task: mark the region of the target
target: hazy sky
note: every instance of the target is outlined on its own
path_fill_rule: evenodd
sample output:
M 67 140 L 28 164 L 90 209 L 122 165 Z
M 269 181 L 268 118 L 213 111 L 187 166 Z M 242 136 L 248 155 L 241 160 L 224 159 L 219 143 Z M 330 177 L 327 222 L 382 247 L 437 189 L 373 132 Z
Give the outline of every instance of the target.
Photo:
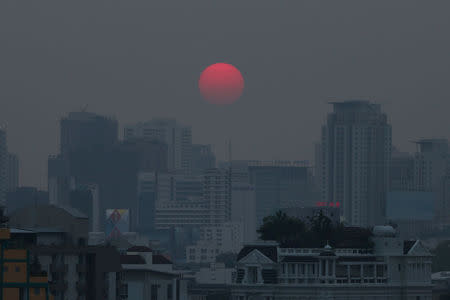
M 296 0 L 290 1 L 258 0 L 158 1 L 148 0 L 32 1 L 0 0 L 0 121 L 8 124 L 9 150 L 19 154 L 21 162 L 21 184 L 45 187 L 47 154 L 57 152 L 58 118 L 87 104 L 89 111 L 116 116 L 121 124 L 158 117 L 174 117 L 184 123 L 192 125 L 194 142 L 214 144 L 219 158 L 225 157 L 225 139 L 232 138 L 234 158 L 277 159 L 313 159 L 313 142 L 318 139 L 320 128 L 330 107 L 326 102 L 337 99 L 366 98 L 381 103 L 393 126 L 394 144 L 405 150 L 412 150 L 409 140 L 418 137 L 450 137 L 450 1 L 397 0 L 379 1 Z M 198 77 L 203 68 L 214 62 L 228 62 L 238 67 L 244 75 L 246 85 L 243 97 L 235 104 L 227 107 L 217 107 L 206 103 L 200 98 L 197 87 Z

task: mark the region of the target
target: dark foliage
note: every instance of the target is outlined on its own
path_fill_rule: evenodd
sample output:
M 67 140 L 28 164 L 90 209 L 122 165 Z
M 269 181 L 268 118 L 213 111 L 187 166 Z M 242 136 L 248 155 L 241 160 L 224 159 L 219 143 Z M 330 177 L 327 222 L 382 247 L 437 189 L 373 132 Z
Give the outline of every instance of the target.
M 370 240 L 371 232 L 369 229 L 350 227 L 346 227 L 341 223 L 336 223 L 322 213 L 322 211 L 318 214 L 305 220 L 289 216 L 279 210 L 275 215 L 264 217 L 263 224 L 258 230 L 261 240 L 274 240 L 278 242 L 281 247 L 304 247 L 317 248 L 324 247 L 328 242 L 331 246 L 341 248 L 353 247 L 366 248 L 374 247 Z
M 433 259 L 432 271 L 435 272 L 446 271 L 450 270 L 450 241 L 446 240 L 448 241 L 442 241 L 432 252 L 435 256 Z

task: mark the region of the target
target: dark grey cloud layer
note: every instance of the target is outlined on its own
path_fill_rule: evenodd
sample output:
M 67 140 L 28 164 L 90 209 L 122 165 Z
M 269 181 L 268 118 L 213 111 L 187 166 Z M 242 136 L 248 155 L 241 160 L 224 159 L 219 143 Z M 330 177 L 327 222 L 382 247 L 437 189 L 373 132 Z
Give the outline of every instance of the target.
M 124 0 L 120 1 L 31 1 L 1 0 L 0 8 L 0 120 L 8 124 L 10 150 L 19 153 L 22 163 L 22 184 L 45 186 L 47 154 L 57 152 L 57 121 L 64 113 L 88 104 L 91 111 L 116 116 L 121 123 L 161 116 L 175 117 L 194 128 L 194 141 L 214 143 L 219 156 L 225 156 L 224 140 L 232 137 L 234 157 L 265 159 L 312 159 L 314 142 L 319 137 L 319 129 L 330 107 L 326 104 L 329 100 L 351 98 L 368 98 L 384 104 L 384 110 L 389 113 L 394 130 L 394 143 L 410 151 L 409 139 L 423 136 L 450 136 L 450 32 L 450 1 L 391 0 L 387 1 L 275 1 L 271 0 L 193 1 Z M 215 107 L 201 101 L 197 89 L 198 75 L 205 66 L 218 61 L 230 62 L 240 68 L 246 80 L 245 94 L 237 104 L 227 107 Z

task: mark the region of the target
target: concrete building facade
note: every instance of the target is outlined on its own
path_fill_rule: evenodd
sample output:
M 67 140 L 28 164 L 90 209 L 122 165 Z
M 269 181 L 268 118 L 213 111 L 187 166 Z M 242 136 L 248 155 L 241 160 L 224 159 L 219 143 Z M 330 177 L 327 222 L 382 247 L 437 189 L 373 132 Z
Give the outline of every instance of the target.
M 333 103 L 333 112 L 328 115 L 326 125 L 322 126 L 320 152 L 321 158 L 316 160 L 322 164 L 318 168 L 321 198 L 322 202 L 329 203 L 342 207 L 341 213 L 345 222 L 351 225 L 367 227 L 371 225 L 384 224 L 386 208 L 386 194 L 388 187 L 388 179 L 392 140 L 391 135 L 391 127 L 388 122 L 386 114 L 381 111 L 381 106 L 368 101 L 357 100 Z
M 373 249 L 343 248 L 334 249 L 329 245 L 323 248 L 281 248 L 272 243 L 263 243 L 245 246 L 238 255 L 236 282 L 231 286 L 232 294 L 232 299 L 240 300 L 249 298 L 277 300 L 282 299 L 380 299 L 404 300 L 415 299 L 431 300 L 432 295 L 431 272 L 431 254 L 420 241 L 403 241 L 396 237 L 393 228 L 388 226 L 379 226 L 374 228 Z

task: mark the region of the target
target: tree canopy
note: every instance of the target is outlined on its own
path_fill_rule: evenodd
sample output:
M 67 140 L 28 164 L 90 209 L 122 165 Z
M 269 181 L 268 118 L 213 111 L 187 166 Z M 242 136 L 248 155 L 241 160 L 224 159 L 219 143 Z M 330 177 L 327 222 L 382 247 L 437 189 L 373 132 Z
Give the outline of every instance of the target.
M 372 248 L 373 245 L 370 241 L 371 231 L 363 228 L 345 227 L 342 223 L 334 222 L 321 211 L 317 214 L 304 220 L 294 217 L 289 216 L 283 212 L 279 211 L 273 215 L 264 218 L 263 223 L 258 230 L 261 240 L 274 240 L 278 242 L 281 247 L 302 247 L 317 248 L 324 247 L 327 242 L 334 247 L 351 247 Z
M 450 270 L 450 240 L 440 242 L 437 247 L 432 251 L 435 256 L 433 259 L 433 263 L 432 268 L 433 272 L 447 271 Z

